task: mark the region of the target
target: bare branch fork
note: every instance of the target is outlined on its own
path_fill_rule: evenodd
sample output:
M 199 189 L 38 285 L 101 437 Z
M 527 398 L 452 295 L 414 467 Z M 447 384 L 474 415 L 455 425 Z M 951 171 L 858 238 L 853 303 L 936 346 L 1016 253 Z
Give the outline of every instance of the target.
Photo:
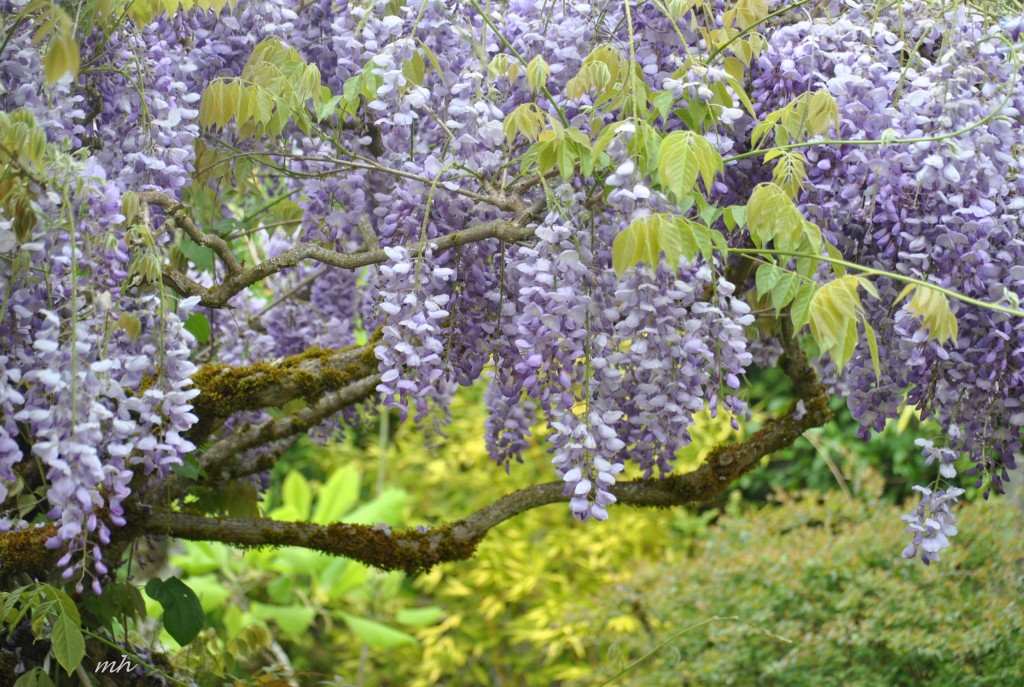
M 172 225 L 178 227 L 196 243 L 214 251 L 224 265 L 227 273 L 223 281 L 211 288 L 204 287 L 173 267 L 165 266 L 161 272 L 166 285 L 182 296 L 200 296 L 202 305 L 213 308 L 224 308 L 230 299 L 242 290 L 287 268 L 296 266 L 306 260 L 313 260 L 328 266 L 351 270 L 388 261 L 384 248 L 376 247 L 356 253 L 342 253 L 315 243 L 303 243 L 247 269 L 238 261 L 225 240 L 202 230 L 189 217 L 186 207 L 172 197 L 157 191 L 148 191 L 137 194 L 142 203 L 162 208 Z M 429 246 L 440 251 L 493 238 L 509 243 L 521 242 L 533 235 L 533 229 L 527 225 L 543 209 L 543 204 L 528 206 L 517 196 L 499 195 L 492 200 L 496 206 L 513 210 L 514 219 L 488 221 L 473 225 L 465 229 L 431 239 L 405 245 L 410 254 L 422 254 Z

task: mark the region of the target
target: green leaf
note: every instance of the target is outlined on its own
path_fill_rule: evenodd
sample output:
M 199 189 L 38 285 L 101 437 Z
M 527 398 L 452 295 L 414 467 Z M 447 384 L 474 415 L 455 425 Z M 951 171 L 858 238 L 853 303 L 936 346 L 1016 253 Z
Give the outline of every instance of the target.
M 42 668 L 35 667 L 21 675 L 12 687 L 54 687 L 54 683 Z
M 56 659 L 69 675 L 75 670 L 85 656 L 85 645 L 79 622 L 66 613 L 60 613 L 54 623 L 51 638 L 52 650 Z
M 771 291 L 778 282 L 783 273 L 783 269 L 774 264 L 763 264 L 757 268 L 755 275 L 755 283 L 757 295 L 760 298 Z
M 792 301 L 800 287 L 801 279 L 798 275 L 790 271 L 785 271 L 780 277 L 777 283 L 771 292 L 772 304 L 776 311 L 777 315 L 781 313 L 782 309 Z
M 425 72 L 425 61 L 419 51 L 414 51 L 412 55 L 403 65 L 402 72 L 408 81 L 418 86 L 422 85 Z
M 58 10 L 65 17 L 67 24 L 62 20 L 62 27 L 52 35 L 50 47 L 44 59 L 44 72 L 47 82 L 54 83 L 70 72 L 73 79 L 77 77 L 80 64 L 79 48 L 70 28 L 70 18 L 63 14 L 63 10 Z
M 205 624 L 205 616 L 200 601 L 194 592 L 177 577 L 172 576 L 166 580 L 156 578 L 150 579 L 145 588 L 148 596 L 160 603 L 164 610 L 163 619 L 165 628 L 174 640 L 183 646 L 189 644 L 198 634 Z
M 382 522 L 393 524 L 400 523 L 408 496 L 405 491 L 397 489 L 385 489 L 380 495 L 372 501 L 359 507 L 344 517 L 343 522 L 372 525 Z
M 444 611 L 441 607 L 433 606 L 429 607 L 404 609 L 397 612 L 395 616 L 396 622 L 405 625 L 418 628 L 436 624 L 440 619 L 444 617 Z
M 861 319 L 865 332 L 865 336 L 868 346 L 876 378 L 879 383 L 881 382 L 881 373 L 880 360 L 876 335 L 874 330 L 865 317 Z
M 182 464 L 172 466 L 171 471 L 187 479 L 196 480 L 206 473 L 199 468 L 198 462 L 194 455 L 190 453 L 183 458 Z
M 841 260 L 844 258 L 838 248 L 827 242 L 825 242 L 825 248 L 828 255 L 832 260 Z M 833 271 L 838 277 L 842 277 L 846 275 L 846 269 L 843 265 L 833 262 L 832 261 L 831 266 Z
M 613 241 L 612 255 L 613 267 L 620 276 L 627 270 L 642 262 L 653 266 L 657 265 L 661 249 L 660 235 L 664 221 L 661 215 L 652 215 L 636 219 L 618 234 Z
M 747 210 L 746 206 L 728 206 L 723 213 L 723 219 L 729 231 L 733 231 L 737 227 L 741 228 L 746 225 L 746 218 Z
M 654 269 L 658 266 L 660 253 L 664 253 L 667 263 L 672 267 L 677 266 L 681 255 L 692 261 L 700 248 L 696 233 L 698 227 L 705 234 L 704 238 L 710 248 L 710 238 L 707 234 L 707 229 L 685 218 L 660 213 L 638 218 L 619 233 L 613 241 L 612 256 L 614 268 L 619 275 L 641 262 Z
M 707 140 L 691 131 L 676 131 L 665 137 L 661 142 L 658 154 L 658 171 L 661 185 L 678 200 L 694 189 L 699 174 L 704 183 L 705 189 L 709 193 L 715 174 L 723 170 L 723 164 L 720 156 Z
M 818 288 L 817 284 L 813 283 L 804 283 L 797 292 L 794 298 L 791 306 L 790 313 L 793 325 L 795 331 L 799 331 L 808 321 L 809 313 L 809 305 Z
M 232 592 L 226 588 L 219 577 L 213 574 L 197 576 L 189 576 L 189 585 L 193 590 L 200 601 L 201 606 L 205 612 L 214 612 L 223 608 L 225 603 L 231 596 Z
M 312 518 L 312 522 L 319 524 L 328 524 L 338 521 L 356 505 L 359 497 L 360 475 L 357 469 L 350 464 L 333 472 L 321 488 L 319 494 Z
M 819 345 L 824 350 L 838 343 L 845 332 L 848 321 L 856 321 L 859 314 L 860 302 L 858 291 L 860 279 L 854 276 L 844 276 L 830 282 L 821 287 L 812 298 L 810 305 L 809 320 L 813 336 Z
M 272 621 L 280 627 L 283 633 L 293 639 L 300 639 L 305 636 L 316 615 L 315 609 L 302 605 L 295 604 L 282 606 L 264 604 L 253 600 L 250 604 L 250 611 L 253 617 L 260 620 Z
M 371 620 L 357 617 L 347 613 L 339 613 L 352 631 L 361 641 L 374 648 L 391 649 L 407 645 L 418 645 L 418 642 L 414 636 Z
M 333 600 L 341 599 L 351 592 L 364 586 L 369 578 L 369 572 L 367 567 L 355 561 L 343 560 L 346 565 L 337 571 L 337 577 L 329 581 L 322 574 L 320 580 L 330 584 L 328 591 L 328 597 Z
M 306 520 L 309 515 L 312 498 L 312 493 L 308 482 L 302 474 L 296 470 L 292 470 L 286 475 L 282 488 L 282 496 L 284 505 L 292 509 L 298 515 L 297 520 Z
M 810 97 L 806 127 L 809 133 L 813 135 L 825 135 L 832 125 L 838 131 L 840 124 L 838 106 L 834 98 L 828 90 L 822 89 L 813 93 Z
M 783 189 L 790 198 L 795 199 L 798 195 L 807 176 L 806 172 L 805 157 L 798 152 L 772 149 L 763 157 L 766 163 L 772 160 L 777 159 L 773 172 L 773 183 Z
M 210 337 L 211 329 L 209 321 L 207 317 L 201 313 L 192 313 L 187 319 L 184 324 L 185 329 L 191 333 L 196 339 L 198 343 L 203 344 L 207 343 Z

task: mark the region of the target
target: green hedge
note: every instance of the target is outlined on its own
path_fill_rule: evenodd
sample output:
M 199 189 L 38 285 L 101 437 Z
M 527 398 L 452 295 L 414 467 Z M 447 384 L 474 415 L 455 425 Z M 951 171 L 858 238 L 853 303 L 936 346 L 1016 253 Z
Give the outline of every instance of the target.
M 846 501 L 840 493 L 810 495 L 739 517 L 723 517 L 695 556 L 681 566 L 645 565 L 626 590 L 618 587 L 610 604 L 586 610 L 597 627 L 622 610 L 622 598 L 632 598 L 635 612 L 651 630 L 605 637 L 605 663 L 596 678 L 611 676 L 681 629 L 717 617 L 728 617 L 686 632 L 612 684 L 638 686 L 736 685 L 830 687 L 1016 686 L 1024 683 L 1024 538 L 1020 537 L 1024 516 L 1002 500 L 970 504 L 961 510 L 961 531 L 941 562 L 930 567 L 897 557 L 905 539 L 899 518 L 902 510 L 881 502 Z M 578 683 L 596 685 L 600 679 Z

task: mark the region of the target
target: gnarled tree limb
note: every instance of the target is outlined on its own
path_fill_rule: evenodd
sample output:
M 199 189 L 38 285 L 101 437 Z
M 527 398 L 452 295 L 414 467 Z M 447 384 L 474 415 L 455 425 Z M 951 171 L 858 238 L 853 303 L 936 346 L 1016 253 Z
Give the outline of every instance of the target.
M 154 513 L 146 522 L 146 530 L 187 539 L 214 540 L 237 545 L 285 545 L 305 547 L 334 555 L 343 555 L 386 570 L 424 571 L 441 562 L 471 558 L 477 545 L 495 526 L 528 510 L 564 500 L 562 482 L 552 482 L 523 488 L 452 524 L 429 529 L 392 532 L 387 528 L 339 523 L 327 525 L 230 518 L 214 518 L 167 512 Z M 791 326 L 783 326 L 784 354 L 778 362 L 794 384 L 800 398 L 785 414 L 771 421 L 742 443 L 717 447 L 697 470 L 659 480 L 637 480 L 616 484 L 611 490 L 622 505 L 668 507 L 707 502 L 715 498 L 730 484 L 757 465 L 763 457 L 790 445 L 808 429 L 825 424 L 831 418 L 827 393 L 793 337 Z

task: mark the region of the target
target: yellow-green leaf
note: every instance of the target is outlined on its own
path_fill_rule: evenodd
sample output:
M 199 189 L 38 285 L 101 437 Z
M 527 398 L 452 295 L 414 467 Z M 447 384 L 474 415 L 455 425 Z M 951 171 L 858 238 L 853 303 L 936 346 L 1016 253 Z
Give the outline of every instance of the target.
M 527 79 L 531 92 L 539 92 L 545 88 L 550 71 L 550 67 L 540 55 L 536 55 L 530 62 L 527 67 Z
M 768 8 L 766 0 L 739 0 L 736 6 L 736 25 L 741 29 L 746 29 L 756 25 L 767 17 L 768 13 Z
M 79 68 L 79 48 L 69 27 L 65 26 L 53 37 L 51 45 L 44 59 L 44 71 L 46 79 L 49 83 L 54 83 L 70 72 L 72 78 L 77 77 Z
M 783 190 L 773 183 L 761 183 L 756 186 L 747 203 L 747 222 L 754 245 L 761 248 L 778 235 L 789 236 L 799 235 L 802 230 L 803 217 Z
M 940 344 L 949 341 L 955 342 L 958 336 L 958 323 L 955 316 L 952 312 L 947 297 L 938 291 L 930 287 L 910 284 L 906 287 L 897 298 L 897 302 L 905 298 L 908 293 L 914 293 L 907 307 L 912 315 L 922 318 L 924 327 L 928 330 L 930 340 L 937 340 Z

